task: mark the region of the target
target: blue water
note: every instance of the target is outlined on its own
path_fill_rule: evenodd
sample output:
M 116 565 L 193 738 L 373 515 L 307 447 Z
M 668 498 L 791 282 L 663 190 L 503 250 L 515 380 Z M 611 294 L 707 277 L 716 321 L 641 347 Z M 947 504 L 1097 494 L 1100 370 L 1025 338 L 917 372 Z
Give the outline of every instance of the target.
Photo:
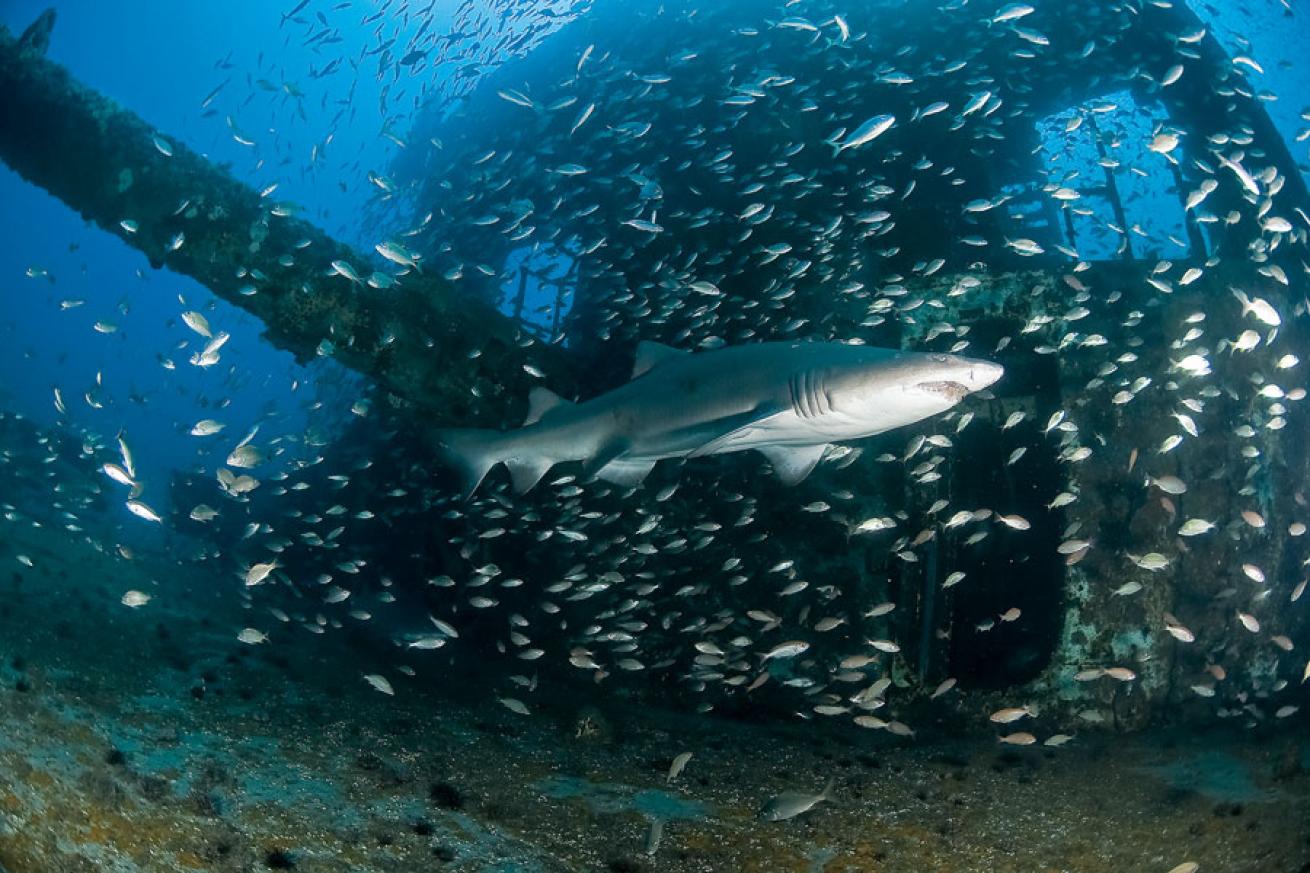
M 0 404 L 48 425 L 57 420 L 51 389 L 62 388 L 72 420 L 110 436 L 122 430 L 130 434 L 152 478 L 192 466 L 197 446 L 181 426 L 211 415 L 213 402 L 230 400 L 228 434 L 267 420 L 281 432 L 298 432 L 312 421 L 332 431 L 362 389 L 358 379 L 327 362 L 306 369 L 259 339 L 260 325 L 189 278 L 149 267 L 144 258 L 117 239 L 87 226 L 69 209 L 0 165 L 0 276 L 12 290 L 0 326 Z M 378 44 L 379 23 L 359 24 L 369 14 L 395 4 L 359 3 L 330 17 L 343 42 L 304 47 L 305 27 L 279 23 L 286 4 L 247 0 L 170 4 L 130 0 L 115 4 L 53 3 L 58 15 L 48 55 L 81 79 L 153 123 L 163 133 L 227 165 L 238 179 L 260 189 L 277 182 L 276 197 L 299 205 L 310 220 L 364 251 L 423 214 L 422 203 L 390 208 L 366 173 L 387 173 L 400 148 L 383 134 L 408 135 L 407 105 L 447 84 L 452 66 L 428 66 L 412 77 L 376 76 L 366 58 L 357 74 L 348 62 L 322 79 L 309 78 L 336 58 L 354 58 Z M 1310 94 L 1308 65 L 1293 62 L 1304 45 L 1296 24 L 1286 26 L 1278 0 L 1262 0 L 1239 9 L 1226 3 L 1200 11 L 1235 50 L 1242 44 L 1233 34 L 1245 34 L 1267 73 L 1256 80 L 1281 98 L 1269 104 L 1272 117 L 1290 140 L 1303 125 L 1296 94 Z M 184 365 L 197 339 L 179 321 L 178 294 L 197 309 L 233 336 L 215 373 Z M 1142 222 L 1156 240 L 1179 231 L 1177 202 L 1160 177 L 1149 180 L 1129 219 Z M 40 0 L 10 0 L 0 7 L 0 21 L 18 33 L 51 3 Z M 1090 176 L 1094 157 L 1088 142 L 1082 151 L 1051 164 L 1061 170 L 1077 165 Z M 187 351 L 173 353 L 180 367 L 165 374 L 159 356 L 183 340 L 193 341 Z M 90 410 L 80 398 L 98 372 L 104 377 L 95 394 L 106 409 Z M 241 145 L 233 138 L 228 117 L 257 142 L 258 148 Z M 554 296 L 532 282 L 528 310 Z M 447 4 L 433 5 L 432 29 L 449 22 Z M 114 322 L 119 332 L 105 336 L 91 332 L 97 319 Z M 1081 237 L 1087 258 L 1106 253 L 1090 236 Z M 31 266 L 50 271 L 57 283 L 23 276 Z M 413 33 L 419 20 L 398 27 L 391 11 L 381 22 Z M 199 107 L 207 93 L 226 82 L 206 111 Z M 60 300 L 85 299 L 82 307 L 61 312 Z M 298 100 L 281 88 L 290 82 L 305 95 Z M 313 416 L 305 408 L 321 399 L 327 407 Z M 379 110 L 384 89 L 389 93 L 386 114 Z M 1163 242 L 1159 256 L 1180 253 Z M 548 260 L 533 266 L 558 271 Z M 314 146 L 324 154 L 311 164 Z M 1310 172 L 1302 147 L 1302 172 Z M 312 20 L 313 3 L 301 16 Z

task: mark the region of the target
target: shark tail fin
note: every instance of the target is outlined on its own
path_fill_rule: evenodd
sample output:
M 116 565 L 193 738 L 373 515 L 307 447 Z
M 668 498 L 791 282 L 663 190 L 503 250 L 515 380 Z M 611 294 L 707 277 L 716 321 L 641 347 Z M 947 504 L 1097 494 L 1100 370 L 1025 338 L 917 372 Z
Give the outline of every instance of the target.
M 437 432 L 436 439 L 449 465 L 459 472 L 462 482 L 462 493 L 465 498 L 471 496 L 491 468 L 503 459 L 501 454 L 503 438 L 499 432 L 487 429 L 444 429 Z

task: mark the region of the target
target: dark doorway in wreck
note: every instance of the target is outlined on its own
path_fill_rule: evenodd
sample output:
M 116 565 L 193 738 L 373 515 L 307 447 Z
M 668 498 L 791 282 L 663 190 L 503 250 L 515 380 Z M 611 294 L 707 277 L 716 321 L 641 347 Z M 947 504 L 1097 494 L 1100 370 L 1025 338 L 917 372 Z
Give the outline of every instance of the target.
M 1056 357 L 1014 347 L 995 357 L 1006 366 L 1006 378 L 998 384 L 996 409 L 953 437 L 956 445 L 949 474 L 951 505 L 1022 517 L 1031 527 L 1017 530 L 993 518 L 980 525 L 968 525 L 945 532 L 929 571 L 935 577 L 932 609 L 942 618 L 922 625 L 935 628 L 936 640 L 919 642 L 932 651 L 931 661 L 921 661 L 921 670 L 939 679 L 953 676 L 964 690 L 998 690 L 1033 680 L 1047 667 L 1062 633 L 1065 567 L 1057 548 L 1063 537 L 1064 513 L 1051 505 L 1065 488 L 1066 480 L 1059 430 L 1045 432 L 1050 415 L 1061 407 Z M 1008 327 L 976 321 L 973 336 L 988 347 L 987 337 L 994 332 L 999 338 Z M 1005 429 L 1005 420 L 1016 409 L 1026 412 L 1021 423 Z M 964 572 L 963 580 L 947 588 L 944 583 L 954 571 Z M 981 529 L 989 532 L 980 541 L 968 542 Z

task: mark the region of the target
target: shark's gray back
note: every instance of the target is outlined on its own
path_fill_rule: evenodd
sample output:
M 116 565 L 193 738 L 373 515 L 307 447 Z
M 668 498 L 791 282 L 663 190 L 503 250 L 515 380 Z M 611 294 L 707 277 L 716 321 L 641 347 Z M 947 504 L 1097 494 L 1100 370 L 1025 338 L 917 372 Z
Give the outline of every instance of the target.
M 790 409 L 795 401 L 796 376 L 838 366 L 865 366 L 893 360 L 902 354 L 897 351 L 833 343 L 769 342 L 702 352 L 669 354 L 626 384 L 586 402 L 561 408 L 541 420 L 542 431 L 555 430 L 561 439 L 585 440 L 595 433 L 598 419 L 613 427 L 638 455 L 665 456 L 694 452 L 723 433 L 759 417 Z M 587 433 L 569 433 L 576 429 Z

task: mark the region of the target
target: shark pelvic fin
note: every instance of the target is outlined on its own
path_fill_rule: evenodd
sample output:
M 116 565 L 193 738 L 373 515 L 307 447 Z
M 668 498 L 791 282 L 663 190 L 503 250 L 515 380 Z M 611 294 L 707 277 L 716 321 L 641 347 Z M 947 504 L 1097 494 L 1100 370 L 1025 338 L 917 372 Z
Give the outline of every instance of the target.
M 635 379 L 647 372 L 660 363 L 672 357 L 688 354 L 685 350 L 679 349 L 656 342 L 644 340 L 638 343 L 631 378 Z
M 524 426 L 533 424 L 540 420 L 543 416 L 558 406 L 569 403 L 563 398 L 546 387 L 537 386 L 530 391 L 528 399 L 529 408 L 524 422 Z
M 500 452 L 501 434 L 496 431 L 484 429 L 444 429 L 437 432 L 436 439 L 448 463 L 459 472 L 462 480 L 462 493 L 465 498 L 471 496 L 492 466 L 501 460 Z
M 534 487 L 549 470 L 553 464 L 551 460 L 535 456 L 515 458 L 506 458 L 505 463 L 510 473 L 513 486 L 516 493 L 522 494 Z
M 812 471 L 822 457 L 828 446 L 823 444 L 808 446 L 771 446 L 758 448 L 760 452 L 770 461 L 780 481 L 787 485 L 794 485 L 804 480 Z

